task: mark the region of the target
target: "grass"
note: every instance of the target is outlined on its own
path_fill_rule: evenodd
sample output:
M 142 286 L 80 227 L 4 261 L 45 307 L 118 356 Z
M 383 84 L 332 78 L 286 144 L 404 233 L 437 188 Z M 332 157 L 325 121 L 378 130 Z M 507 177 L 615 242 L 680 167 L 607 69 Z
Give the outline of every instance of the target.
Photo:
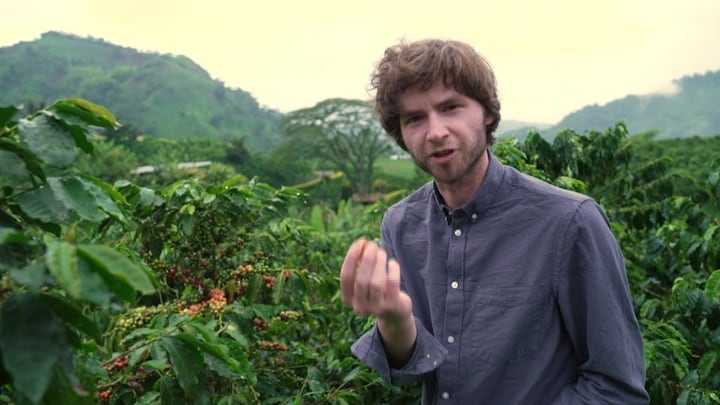
M 415 165 L 411 159 L 399 160 L 392 160 L 388 157 L 382 157 L 376 160 L 374 168 L 378 171 L 407 179 L 412 179 L 415 174 Z

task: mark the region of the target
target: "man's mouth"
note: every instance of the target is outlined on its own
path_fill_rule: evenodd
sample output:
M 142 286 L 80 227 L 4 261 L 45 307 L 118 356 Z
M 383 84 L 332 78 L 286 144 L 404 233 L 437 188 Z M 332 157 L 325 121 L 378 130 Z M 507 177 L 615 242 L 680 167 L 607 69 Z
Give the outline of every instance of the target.
M 450 155 L 455 151 L 452 149 L 447 149 L 445 150 L 437 151 L 431 154 L 430 156 L 433 158 L 442 158 Z

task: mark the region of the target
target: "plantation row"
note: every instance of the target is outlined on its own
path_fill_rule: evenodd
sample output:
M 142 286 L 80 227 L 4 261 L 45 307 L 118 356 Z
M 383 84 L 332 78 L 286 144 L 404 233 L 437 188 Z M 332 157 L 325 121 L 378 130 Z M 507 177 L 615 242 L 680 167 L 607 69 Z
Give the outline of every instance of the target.
M 117 124 L 111 113 L 85 100 L 63 100 L 20 120 L 14 107 L 0 107 L 0 250 L 3 294 L 0 315 L 0 403 L 27 404 L 289 404 L 378 404 L 419 403 L 419 386 L 390 387 L 350 355 L 349 346 L 372 325 L 372 319 L 356 316 L 341 304 L 336 277 L 346 248 L 359 235 L 377 239 L 382 213 L 402 192 L 367 207 L 343 201 L 333 205 L 307 203 L 312 197 L 301 190 L 268 185 L 239 176 L 212 185 L 186 179 L 155 188 L 123 180 L 110 184 L 77 170 L 78 153 L 91 153 L 97 144 L 87 136 L 92 127 L 111 128 Z M 522 143 L 509 139 L 494 145 L 494 153 L 506 163 L 552 183 L 592 195 L 606 208 L 625 254 L 633 296 L 644 337 L 648 388 L 654 404 L 720 404 L 720 217 L 720 162 L 709 163 L 709 176 L 702 180 L 702 198 L 677 194 L 668 160 L 660 158 L 631 166 L 633 151 L 625 126 L 620 124 L 603 132 L 561 132 L 551 145 L 533 133 Z

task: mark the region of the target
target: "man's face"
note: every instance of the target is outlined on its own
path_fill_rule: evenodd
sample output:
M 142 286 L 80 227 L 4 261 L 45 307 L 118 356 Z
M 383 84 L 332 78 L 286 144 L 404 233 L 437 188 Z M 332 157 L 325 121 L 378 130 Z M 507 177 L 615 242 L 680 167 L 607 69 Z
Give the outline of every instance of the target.
M 485 126 L 493 119 L 485 115 L 483 106 L 473 99 L 463 95 L 452 88 L 446 86 L 441 79 L 426 91 L 420 90 L 417 86 L 409 88 L 398 99 L 401 133 L 408 150 L 419 167 L 432 175 L 439 186 L 447 185 L 454 187 L 466 185 L 471 186 L 479 173 L 484 169 L 482 165 L 487 147 Z

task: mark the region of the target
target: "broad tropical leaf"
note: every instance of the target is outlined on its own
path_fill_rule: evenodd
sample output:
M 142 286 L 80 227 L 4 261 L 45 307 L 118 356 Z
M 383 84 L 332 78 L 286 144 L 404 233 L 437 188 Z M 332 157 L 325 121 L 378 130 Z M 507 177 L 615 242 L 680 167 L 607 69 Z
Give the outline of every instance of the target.
M 49 305 L 50 305 L 57 315 L 72 326 L 85 333 L 99 343 L 101 343 L 102 336 L 97 324 L 83 314 L 80 309 L 73 305 L 67 299 L 54 294 L 42 293 L 38 296 Z
M 180 385 L 185 392 L 191 395 L 197 393 L 200 389 L 200 382 L 198 376 L 203 363 L 202 356 L 197 348 L 176 337 L 164 337 L 162 340 L 163 346 L 167 352 L 171 361 Z
M 27 293 L 16 293 L 4 303 L 0 315 L 0 349 L 2 353 L 4 366 L 12 376 L 14 388 L 33 403 L 38 405 L 44 395 L 53 377 L 53 368 L 57 363 L 61 350 L 65 346 L 64 329 L 62 323 L 49 306 L 36 295 Z
M 78 98 L 70 98 L 57 101 L 47 109 L 57 113 L 64 119 L 68 120 L 70 125 L 77 124 L 76 120 L 71 120 L 71 117 L 81 120 L 84 124 L 106 128 L 112 128 L 118 126 L 118 121 L 110 111 L 103 107 L 86 100 Z
M 97 245 L 83 245 L 78 247 L 78 255 L 88 262 L 95 271 L 99 272 L 108 285 L 119 296 L 129 302 L 133 302 L 135 297 L 135 291 L 139 291 L 143 294 L 153 294 L 156 290 L 152 281 L 145 272 L 124 255 L 108 247 Z
M 18 123 L 18 132 L 31 151 L 48 165 L 63 168 L 72 164 L 75 160 L 78 154 L 73 137 L 60 125 L 51 118 L 44 115 L 41 115 L 31 120 L 27 119 L 21 119 Z

